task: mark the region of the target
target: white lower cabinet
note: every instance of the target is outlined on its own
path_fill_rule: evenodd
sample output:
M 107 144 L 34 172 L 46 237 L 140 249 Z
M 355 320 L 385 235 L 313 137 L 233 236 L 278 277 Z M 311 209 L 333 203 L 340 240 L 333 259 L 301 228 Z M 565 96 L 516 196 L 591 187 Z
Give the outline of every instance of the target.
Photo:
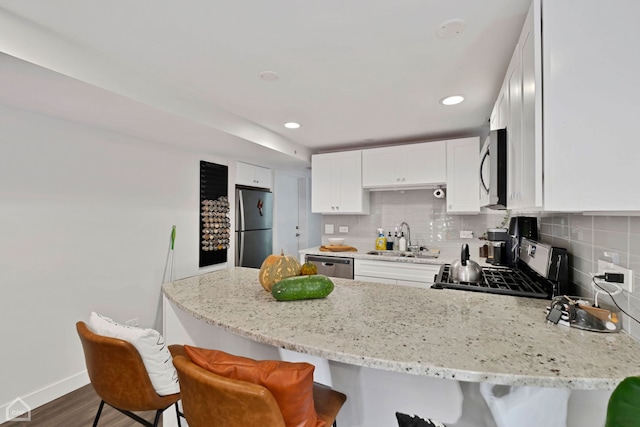
M 435 276 L 439 271 L 440 264 L 426 264 L 386 261 L 366 260 L 354 259 L 354 279 L 376 283 L 409 286 L 427 288 L 433 285 Z

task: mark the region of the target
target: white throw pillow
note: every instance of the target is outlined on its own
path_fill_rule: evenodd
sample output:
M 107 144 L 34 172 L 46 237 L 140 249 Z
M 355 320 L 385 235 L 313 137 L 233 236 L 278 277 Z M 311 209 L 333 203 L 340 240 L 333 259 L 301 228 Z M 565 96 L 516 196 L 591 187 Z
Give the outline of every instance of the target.
M 152 384 L 158 395 L 168 395 L 180 392 L 177 373 L 172 361 L 172 357 L 161 334 L 153 329 L 146 329 L 120 324 L 102 315 L 92 312 L 89 321 L 89 328 L 96 334 L 121 339 L 131 343 L 140 354 Z

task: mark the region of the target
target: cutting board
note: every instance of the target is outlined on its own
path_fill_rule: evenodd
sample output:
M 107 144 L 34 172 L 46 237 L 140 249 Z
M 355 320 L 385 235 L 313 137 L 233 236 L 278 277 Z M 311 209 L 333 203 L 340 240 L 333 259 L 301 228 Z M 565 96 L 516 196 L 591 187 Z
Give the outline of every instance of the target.
M 328 252 L 357 252 L 357 248 L 351 246 L 343 245 L 328 245 L 326 246 L 320 246 L 319 250 L 321 251 Z

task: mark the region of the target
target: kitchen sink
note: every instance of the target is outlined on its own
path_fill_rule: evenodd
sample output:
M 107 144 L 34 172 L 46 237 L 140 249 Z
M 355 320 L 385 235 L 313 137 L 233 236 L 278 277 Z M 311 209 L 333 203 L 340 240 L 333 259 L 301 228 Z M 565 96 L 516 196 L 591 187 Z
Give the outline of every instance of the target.
M 395 257 L 418 258 L 438 258 L 440 252 L 436 250 L 427 251 L 429 250 L 418 251 L 414 252 L 414 251 L 385 250 L 373 250 L 366 253 L 372 255 Z

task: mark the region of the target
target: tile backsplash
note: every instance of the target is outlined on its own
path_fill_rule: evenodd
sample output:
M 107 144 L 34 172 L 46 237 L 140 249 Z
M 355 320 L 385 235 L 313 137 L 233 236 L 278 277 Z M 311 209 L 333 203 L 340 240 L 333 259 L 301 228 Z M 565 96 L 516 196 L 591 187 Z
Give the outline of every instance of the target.
M 577 214 L 543 214 L 539 216 L 540 240 L 553 245 L 567 248 L 570 255 L 570 280 L 578 286 L 577 292 L 582 296 L 593 297 L 592 278 L 591 274 L 597 272 L 597 263 L 600 258 L 633 270 L 634 289 L 631 293 L 624 291 L 614 297 L 616 302 L 631 315 L 640 320 L 640 217 L 632 216 L 593 216 Z M 640 339 L 640 324 L 624 315 L 623 326 L 635 339 Z M 603 299 L 611 300 L 606 295 Z
M 475 237 L 481 237 L 487 228 L 498 227 L 505 217 L 505 211 L 491 211 L 475 215 L 449 215 L 446 211 L 446 199 L 438 199 L 433 196 L 433 190 L 407 190 L 403 191 L 382 191 L 370 193 L 370 215 L 322 215 L 322 243 L 327 244 L 328 237 L 344 237 L 346 245 L 355 246 L 361 250 L 374 249 L 377 228 L 383 228 L 386 236 L 404 221 L 410 225 L 412 243 L 427 247 L 438 246 L 438 242 L 459 239 L 461 230 L 473 231 Z M 576 292 L 583 296 L 592 298 L 594 293 L 591 283 L 591 274 L 597 272 L 597 259 L 607 259 L 634 271 L 634 290 L 630 293 L 625 291 L 615 296 L 615 301 L 626 311 L 640 321 L 640 216 L 590 216 L 579 213 L 571 214 L 545 214 L 538 215 L 541 241 L 556 246 L 567 248 L 570 255 L 570 279 L 576 286 Z M 640 324 L 623 315 L 623 328 L 636 338 L 640 340 Z M 336 232 L 332 235 L 324 234 L 325 224 L 333 224 Z M 339 233 L 339 226 L 348 226 L 348 233 Z
M 370 215 L 322 215 L 323 233 L 325 224 L 333 224 L 335 229 L 335 235 L 322 234 L 322 242 L 326 245 L 328 237 L 345 237 L 345 244 L 357 247 L 362 250 L 369 248 L 374 250 L 377 228 L 383 228 L 386 237 L 391 230 L 392 236 L 402 222 L 408 223 L 410 227 L 412 244 L 416 244 L 429 247 L 430 245 L 437 246 L 437 242 L 459 239 L 461 230 L 473 231 L 475 237 L 481 237 L 488 227 L 495 227 L 501 223 L 504 217 L 504 212 L 474 215 L 449 215 L 446 211 L 446 199 L 439 199 L 434 197 L 433 190 L 406 190 L 402 191 L 376 191 L 370 193 Z M 345 235 L 338 232 L 340 226 L 347 226 L 350 230 Z

